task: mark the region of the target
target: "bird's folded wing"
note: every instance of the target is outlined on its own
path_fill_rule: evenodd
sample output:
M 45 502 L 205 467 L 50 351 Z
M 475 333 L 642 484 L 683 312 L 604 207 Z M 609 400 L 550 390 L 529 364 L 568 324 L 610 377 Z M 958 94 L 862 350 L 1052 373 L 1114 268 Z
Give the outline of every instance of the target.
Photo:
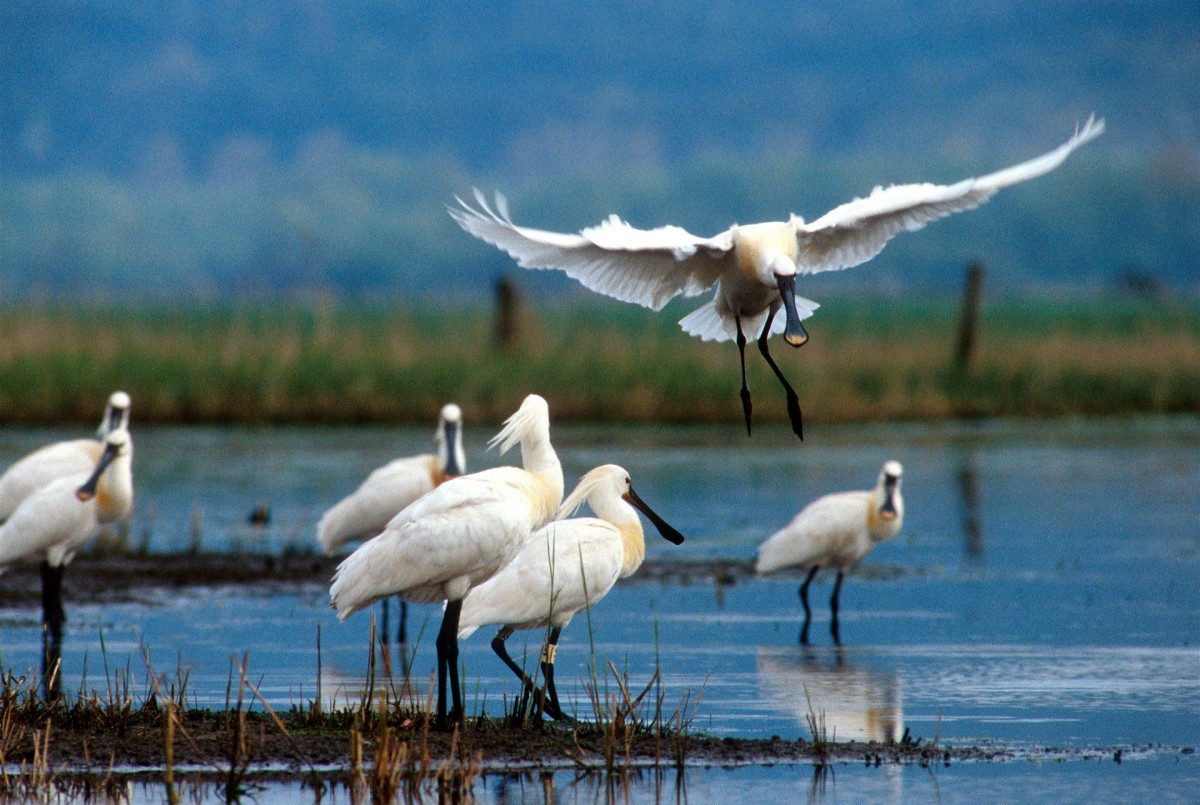
M 510 254 L 520 266 L 533 269 L 559 269 L 595 292 L 658 310 L 677 295 L 693 296 L 709 288 L 719 277 L 724 260 L 732 246 L 732 235 L 726 232 L 711 238 L 699 238 L 678 227 L 669 226 L 651 230 L 639 230 L 612 216 L 600 224 L 575 235 L 518 227 L 510 219 L 505 198 L 497 193 L 494 209 L 476 189 L 478 209 L 457 198 L 460 208 L 449 208 L 450 213 L 464 230 Z
M 869 260 L 880 252 L 889 239 L 903 231 L 915 231 L 936 219 L 980 205 L 1001 189 L 1042 175 L 1061 165 L 1073 150 L 1104 132 L 1104 121 L 1091 117 L 1073 137 L 1061 146 L 1036 158 L 982 177 L 964 180 L 951 185 L 911 184 L 875 188 L 870 195 L 839 206 L 812 222 L 801 226 L 797 235 L 800 247 L 797 266 L 801 274 L 848 268 Z
M 93 536 L 95 523 L 95 502 L 80 502 L 75 496 L 75 490 L 88 480 L 90 473 L 82 473 L 53 481 L 26 499 L 0 529 L 0 565 L 34 556 L 49 549 L 58 542 L 70 542 L 75 548 Z

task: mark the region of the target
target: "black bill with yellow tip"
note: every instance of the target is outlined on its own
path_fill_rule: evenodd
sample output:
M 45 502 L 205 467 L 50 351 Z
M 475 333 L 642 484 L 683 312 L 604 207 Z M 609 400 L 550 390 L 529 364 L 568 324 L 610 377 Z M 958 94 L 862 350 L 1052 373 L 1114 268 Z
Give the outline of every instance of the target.
M 98 482 L 103 473 L 120 452 L 120 444 L 107 443 L 94 471 L 87 481 L 76 490 L 76 497 L 81 501 L 85 502 L 91 500 L 95 495 Z
M 803 345 L 809 338 L 808 334 L 803 326 L 796 307 L 795 296 L 795 275 L 791 274 L 787 275 L 775 274 L 777 285 L 782 300 L 786 318 L 785 325 L 784 338 L 789 345 L 796 347 Z

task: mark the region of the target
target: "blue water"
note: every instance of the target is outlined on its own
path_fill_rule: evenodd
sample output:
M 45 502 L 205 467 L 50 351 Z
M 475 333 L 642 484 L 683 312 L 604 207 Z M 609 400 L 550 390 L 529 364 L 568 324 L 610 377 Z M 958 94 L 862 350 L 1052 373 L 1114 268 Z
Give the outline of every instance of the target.
M 749 441 L 734 428 L 553 428 L 569 485 L 596 463 L 617 462 L 629 469 L 637 492 L 689 538 L 676 549 L 647 529 L 649 556 L 748 560 L 757 544 L 820 493 L 869 486 L 886 458 L 905 463 L 906 526 L 848 577 L 842 593 L 842 649 L 829 644 L 828 578 L 813 583 L 812 647 L 799 648 L 798 578 L 746 579 L 736 584 L 623 582 L 591 614 L 591 628 L 582 614 L 563 635 L 557 663 L 560 692 L 578 709 L 585 709 L 584 681 L 592 678 L 592 648 L 605 685 L 609 660 L 639 688 L 659 669 L 668 710 L 683 703 L 695 729 L 748 737 L 811 737 L 805 716 L 818 714 L 833 738 L 913 736 L 953 743 L 988 741 L 1029 754 L 1040 748 L 1166 748 L 1130 762 L 959 764 L 937 772 L 840 768 L 827 787 L 852 800 L 967 799 L 1003 780 L 1003 791 L 1087 801 L 1074 791 L 1106 791 L 1105 801 L 1132 800 L 1148 786 L 1163 800 L 1196 790 L 1197 762 L 1177 749 L 1200 742 L 1200 419 L 1182 418 L 811 427 L 803 446 L 781 428 L 760 427 Z M 212 550 L 241 545 L 267 551 L 310 544 L 317 517 L 379 463 L 432 446 L 427 429 L 136 428 L 137 505 L 129 537 L 162 552 L 187 547 L 198 510 L 202 542 Z M 231 589 L 200 590 L 123 604 L 70 606 L 64 659 L 68 687 L 78 686 L 86 662 L 89 688 L 104 688 L 104 659 L 144 677 L 139 641 L 149 647 L 156 672 L 185 668 L 196 703 L 224 704 L 232 659 L 249 651 L 251 677 L 275 706 L 311 699 L 317 688 L 317 625 L 321 628 L 322 697 L 358 698 L 367 666 L 368 613 L 339 624 L 327 608 L 327 590 L 317 586 L 273 594 Z M 715 801 L 743 786 L 808 797 L 812 768 L 689 771 L 687 801 Z M 491 653 L 485 629 L 462 646 L 469 706 L 497 713 L 517 688 Z M 0 614 L 3 665 L 19 668 L 36 665 L 40 642 L 36 601 Z M 438 608 L 411 607 L 410 634 L 422 632 L 412 667 L 419 698 L 427 692 Z M 63 432 L 50 430 L 0 429 L 0 466 Z M 467 428 L 468 462 L 476 469 L 506 460 L 481 450 L 496 425 Z M 244 522 L 259 501 L 271 505 L 273 524 L 259 533 Z M 509 640 L 515 656 L 537 650 L 533 633 Z M 653 798 L 656 789 L 637 783 L 633 798 Z

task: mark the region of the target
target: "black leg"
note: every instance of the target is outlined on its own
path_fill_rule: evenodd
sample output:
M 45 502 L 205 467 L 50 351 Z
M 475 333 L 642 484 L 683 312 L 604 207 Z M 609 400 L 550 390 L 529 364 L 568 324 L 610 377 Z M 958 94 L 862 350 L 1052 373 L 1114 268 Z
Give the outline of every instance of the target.
M 771 308 L 767 315 L 765 323 L 757 342 L 759 351 L 785 389 L 788 413 L 793 432 L 803 441 L 802 416 L 798 396 L 793 388 L 784 376 L 769 352 L 768 341 L 772 323 L 778 308 Z
M 448 729 L 446 690 L 446 680 L 448 675 L 450 685 L 452 702 L 449 718 L 459 723 L 463 722 L 464 712 L 459 683 L 457 634 L 462 604 L 462 599 L 448 602 L 436 643 L 438 659 L 438 708 L 436 725 L 439 730 Z
M 524 686 L 532 688 L 533 684 L 524 671 L 511 657 L 506 651 L 506 640 L 510 637 L 514 630 L 512 626 L 504 626 L 491 641 L 491 648 L 505 664 L 521 681 Z
M 390 611 L 389 598 L 384 597 L 380 603 L 381 608 L 380 631 L 381 644 L 388 645 L 388 637 L 390 630 L 390 626 L 389 609 Z
M 831 626 L 831 633 L 835 644 L 840 646 L 839 624 L 838 615 L 840 591 L 844 576 L 844 572 L 839 569 L 830 603 L 832 615 Z
M 546 700 L 544 706 L 545 712 L 556 720 L 570 720 L 561 709 L 554 681 L 554 662 L 558 640 L 562 631 L 561 627 L 553 627 L 543 651 L 541 668 L 545 679 Z
M 43 561 L 40 566 L 42 589 L 43 621 L 51 633 L 61 637 L 62 626 L 66 619 L 61 597 L 61 590 L 64 566 L 51 567 L 48 562 Z
M 61 565 L 56 567 L 43 560 L 40 565 L 42 588 L 43 622 L 43 687 L 48 700 L 56 697 L 61 690 L 61 656 L 62 626 L 66 619 L 61 597 L 62 580 L 65 567 Z
M 43 633 L 42 681 L 45 698 L 48 702 L 58 699 L 61 695 L 62 690 L 61 669 L 61 634 L 55 635 L 48 628 L 44 628 Z
M 399 607 L 399 624 L 397 632 L 397 641 L 400 646 L 405 646 L 407 642 L 406 636 L 407 604 L 404 600 L 400 600 Z
M 751 435 L 751 416 L 752 408 L 750 392 L 747 384 L 745 364 L 745 353 L 746 339 L 742 329 L 740 317 L 735 317 L 736 341 L 739 351 L 741 375 L 741 389 L 740 393 L 748 435 Z
M 799 642 L 803 645 L 808 645 L 808 634 L 811 618 L 811 610 L 808 599 L 808 589 L 810 584 L 818 571 L 818 567 L 813 567 L 809 572 L 805 580 L 799 588 L 799 595 L 805 614 L 805 619 L 800 634 Z
M 545 696 L 538 696 L 536 686 L 521 667 L 511 658 L 506 649 L 506 640 L 510 637 L 514 630 L 511 626 L 504 626 L 493 639 L 491 643 L 493 650 L 497 655 L 522 683 L 525 694 L 533 697 L 535 701 L 540 699 L 544 700 Z M 558 705 L 556 692 L 549 701 L 545 701 L 543 709 L 546 714 L 557 720 L 562 720 L 566 718 Z M 552 684 L 552 658 L 548 679 L 548 684 Z M 557 643 L 557 632 L 562 630 L 555 630 L 551 636 Z M 542 668 L 544 672 L 548 666 L 543 659 Z

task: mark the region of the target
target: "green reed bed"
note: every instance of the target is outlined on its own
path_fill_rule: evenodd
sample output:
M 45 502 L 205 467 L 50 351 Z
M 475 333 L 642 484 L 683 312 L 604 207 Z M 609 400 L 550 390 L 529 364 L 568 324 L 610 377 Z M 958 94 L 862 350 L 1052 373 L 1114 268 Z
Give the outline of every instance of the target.
M 737 358 L 733 344 L 707 344 L 681 334 L 675 322 L 695 304 L 677 301 L 660 314 L 590 296 L 524 306 L 516 344 L 505 351 L 499 345 L 490 308 L 407 303 L 385 304 L 313 302 L 187 305 L 24 306 L 0 309 L 0 421 L 15 423 L 91 422 L 115 387 L 131 392 L 141 422 L 427 422 L 446 400 L 456 400 L 474 420 L 500 419 L 530 390 L 548 397 L 557 420 L 739 422 Z M 797 351 L 775 340 L 773 352 L 799 392 L 809 422 L 996 416 L 1041 416 L 1200 412 L 1200 302 L 1142 302 L 1120 299 L 1004 300 L 983 305 L 977 353 L 968 367 L 953 365 L 958 301 L 845 297 L 828 300 L 808 324 L 813 340 Z M 784 421 L 786 414 L 776 382 L 751 345 L 747 356 L 757 421 Z

